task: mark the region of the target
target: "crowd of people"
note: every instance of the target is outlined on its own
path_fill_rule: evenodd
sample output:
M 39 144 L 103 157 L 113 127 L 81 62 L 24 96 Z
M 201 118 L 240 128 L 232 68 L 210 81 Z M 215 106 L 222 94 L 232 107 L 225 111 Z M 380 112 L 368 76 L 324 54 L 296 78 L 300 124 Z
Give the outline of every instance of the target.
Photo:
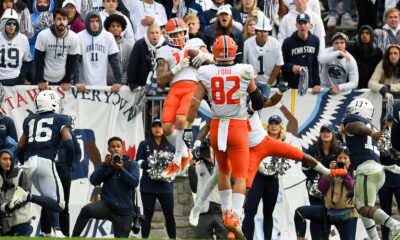
M 327 0 L 329 10 L 325 25 L 321 12 L 325 3 L 314 0 L 155 0 L 0 0 L 0 83 L 5 86 L 28 84 L 36 85 L 40 91 L 35 98 L 36 111 L 24 120 L 22 136 L 18 139 L 12 119 L 4 115 L 0 119 L 0 145 L 1 229 L 3 235 L 30 235 L 31 202 L 42 206 L 41 233 L 55 237 L 80 236 L 90 218 L 111 220 L 115 237 L 128 237 L 138 216 L 135 189 L 139 184 L 144 216 L 139 223 L 142 238 L 149 238 L 156 199 L 160 202 L 169 239 L 177 238 L 174 214 L 173 180 L 176 173 L 188 170 L 192 189 L 198 196 L 189 218 L 190 225 L 196 226 L 196 238 L 253 239 L 254 219 L 258 205 L 263 199 L 264 239 L 271 239 L 273 224 L 272 214 L 277 200 L 279 185 L 278 177 L 285 174 L 287 162 L 292 160 L 302 162 L 307 180 L 307 188 L 310 205 L 297 208 L 294 217 L 297 239 L 305 239 L 306 219 L 311 219 L 310 232 L 313 239 L 328 239 L 331 225 L 336 226 L 342 239 L 355 239 L 357 218 L 361 219 L 370 239 L 380 239 L 375 224 L 382 224 L 382 239 L 389 239 L 389 229 L 393 239 L 400 239 L 400 223 L 392 217 L 392 195 L 399 199 L 397 150 L 377 147 L 382 137 L 399 130 L 398 106 L 387 115 L 381 132 L 372 125 L 373 106 L 368 99 L 356 98 L 350 103 L 340 128 L 330 125 L 322 125 L 317 141 L 306 152 L 288 144 L 286 133 L 297 135 L 297 128 L 285 130 L 280 115 L 270 115 L 266 129 L 262 126 L 259 112 L 278 103 L 289 87 L 304 95 L 309 88 L 314 95 L 327 88 L 332 96 L 348 90 L 368 88 L 388 99 L 393 99 L 392 93 L 400 92 L 400 4 L 397 0 L 375 1 L 356 1 L 356 16 L 352 8 L 353 0 L 343 0 L 342 10 L 338 9 L 338 0 Z M 90 183 L 95 186 L 102 185 L 99 195 L 81 209 L 71 234 L 68 209 L 72 164 L 82 153 L 72 128 L 71 119 L 61 113 L 57 93 L 48 90 L 50 85 L 60 85 L 63 90 L 85 92 L 87 86 L 110 86 L 113 93 L 125 85 L 133 92 L 145 90 L 148 96 L 166 97 L 165 102 L 151 105 L 150 137 L 140 143 L 135 160 L 122 155 L 123 138 L 111 137 L 108 141 L 108 153 L 90 176 Z M 204 98 L 211 107 L 212 118 L 193 143 L 191 128 L 198 109 Z M 354 37 L 338 31 L 327 39 L 325 29 L 334 30 L 340 20 L 341 26 L 358 29 Z M 294 116 L 283 106 L 279 108 L 289 121 Z M 382 209 L 374 207 L 378 194 Z M 30 193 L 32 183 L 38 191 L 38 195 Z M 5 92 L 1 88 L 0 99 L 4 103 Z M 279 92 L 271 96 L 271 88 L 277 88 Z M 392 142 L 396 148 L 398 142 L 396 137 Z

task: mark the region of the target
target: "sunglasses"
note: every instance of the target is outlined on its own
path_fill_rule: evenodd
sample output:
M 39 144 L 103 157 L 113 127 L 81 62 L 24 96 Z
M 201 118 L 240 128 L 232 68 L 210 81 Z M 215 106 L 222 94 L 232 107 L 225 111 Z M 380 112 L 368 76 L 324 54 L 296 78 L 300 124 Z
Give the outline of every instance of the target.
M 7 21 L 6 24 L 8 26 L 14 25 L 15 27 L 17 24 L 17 22 L 15 21 Z

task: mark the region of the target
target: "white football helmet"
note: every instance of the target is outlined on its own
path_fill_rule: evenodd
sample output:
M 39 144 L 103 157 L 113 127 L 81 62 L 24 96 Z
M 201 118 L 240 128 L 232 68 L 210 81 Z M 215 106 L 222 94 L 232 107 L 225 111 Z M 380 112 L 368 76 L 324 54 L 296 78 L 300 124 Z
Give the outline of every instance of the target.
M 40 92 L 36 95 L 35 101 L 35 105 L 37 110 L 36 113 L 50 112 L 59 113 L 61 112 L 61 100 L 57 93 L 51 90 L 44 90 Z
M 256 24 L 255 25 L 255 29 L 261 31 L 271 31 L 272 29 L 272 25 L 271 27 L 270 20 L 265 16 L 261 16 L 263 17 L 259 17 Z
M 347 114 L 353 114 L 361 116 L 371 121 L 374 113 L 374 107 L 370 101 L 364 98 L 356 98 L 348 105 L 346 110 Z

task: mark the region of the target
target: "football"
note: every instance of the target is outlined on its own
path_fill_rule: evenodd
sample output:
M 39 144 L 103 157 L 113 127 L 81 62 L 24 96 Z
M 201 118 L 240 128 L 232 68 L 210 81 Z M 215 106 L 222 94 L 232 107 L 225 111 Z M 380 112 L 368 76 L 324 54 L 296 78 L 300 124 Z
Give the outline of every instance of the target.
M 187 52 L 187 56 L 189 56 L 190 66 L 192 66 L 192 59 L 196 57 L 199 53 L 199 50 L 197 49 L 188 49 Z

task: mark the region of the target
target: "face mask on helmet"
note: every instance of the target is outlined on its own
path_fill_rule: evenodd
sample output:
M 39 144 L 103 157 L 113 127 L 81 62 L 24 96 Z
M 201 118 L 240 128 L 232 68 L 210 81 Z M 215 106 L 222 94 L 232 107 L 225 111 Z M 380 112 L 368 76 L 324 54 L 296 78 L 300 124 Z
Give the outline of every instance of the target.
M 356 98 L 349 104 L 346 110 L 346 114 L 351 114 L 358 115 L 367 119 L 368 120 L 372 120 L 372 119 L 374 112 L 374 107 L 370 101 L 366 99 L 362 98 Z
M 188 33 L 188 29 L 186 24 L 182 19 L 178 18 L 171 18 L 167 23 L 165 27 L 166 32 L 168 37 L 168 40 L 170 44 L 171 45 L 182 48 L 188 40 L 189 38 Z M 179 34 L 179 32 L 181 36 L 175 36 Z

